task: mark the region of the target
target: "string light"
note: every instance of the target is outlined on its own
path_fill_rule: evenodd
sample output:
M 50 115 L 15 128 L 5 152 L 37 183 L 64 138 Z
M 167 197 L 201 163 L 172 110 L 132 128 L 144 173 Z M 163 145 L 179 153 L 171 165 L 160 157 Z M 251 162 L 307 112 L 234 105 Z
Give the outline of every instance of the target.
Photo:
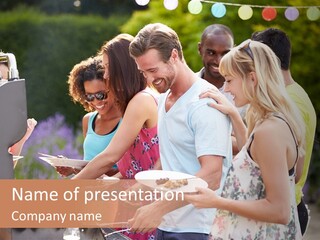
M 206 3 L 221 3 L 225 5 L 236 6 L 240 6 L 238 7 L 245 5 L 247 5 L 254 8 L 264 8 L 268 6 L 264 5 L 258 5 L 248 4 L 232 3 L 217 1 L 200 0 L 199 1 Z M 320 7 L 320 4 L 319 6 L 315 6 L 313 5 L 311 6 L 295 6 L 295 8 L 305 8 L 316 7 Z M 271 6 L 274 8 L 287 8 L 291 6 L 289 6 Z
M 277 16 L 277 9 L 285 9 L 284 15 L 287 20 L 291 21 L 295 21 L 300 15 L 299 9 L 307 9 L 306 14 L 307 18 L 311 21 L 317 21 L 320 17 L 320 11 L 319 9 L 320 5 L 308 6 L 277 6 L 265 5 L 247 4 L 233 3 L 217 1 L 205 0 L 190 0 L 188 4 L 188 9 L 191 14 L 197 14 L 201 13 L 202 9 L 202 4 L 205 3 L 212 4 L 211 8 L 211 12 L 214 17 L 220 18 L 225 16 L 227 10 L 225 6 L 230 6 L 239 7 L 238 11 L 238 15 L 240 19 L 245 20 L 249 20 L 253 15 L 253 8 L 261 8 L 262 10 L 261 14 L 263 19 L 267 21 L 273 21 Z M 178 0 L 163 0 L 164 7 L 168 10 L 173 10 L 177 8 L 178 4 Z M 147 5 L 150 0 L 135 0 L 138 5 Z
M 297 8 L 293 7 L 288 7 L 285 11 L 285 17 L 290 21 L 295 21 L 299 16 L 299 12 Z
M 199 14 L 202 10 L 202 2 L 201 4 L 200 0 L 191 0 L 188 4 L 188 9 L 190 13 L 195 14 Z
M 317 21 L 320 17 L 320 13 L 319 6 L 274 6 L 247 4 L 233 3 L 203 0 L 198 0 L 202 3 L 208 3 L 213 4 L 211 9 L 213 16 L 217 17 L 212 9 L 214 5 L 219 4 L 220 12 L 223 7 L 221 5 L 240 7 L 238 11 L 239 17 L 243 20 L 247 20 L 251 18 L 253 13 L 252 8 L 262 8 L 262 18 L 267 21 L 273 21 L 277 16 L 277 9 L 286 9 L 284 14 L 286 18 L 290 21 L 296 20 L 299 16 L 299 9 L 308 9 L 306 14 L 308 19 L 312 21 Z M 190 0 L 193 1 L 195 0 Z
M 216 3 L 212 5 L 211 10 L 212 15 L 218 18 L 219 18 L 223 17 L 226 13 L 226 7 L 221 3 Z
M 314 7 L 310 7 L 307 11 L 307 17 L 310 19 L 308 20 L 315 21 L 318 19 L 319 19 L 320 13 L 320 11 L 317 6 L 312 6 Z
M 238 11 L 238 13 L 239 17 L 243 20 L 247 20 L 251 18 L 253 14 L 253 12 L 252 8 L 248 5 L 244 5 L 240 7 Z
M 173 10 L 177 8 L 178 6 L 178 0 L 164 0 L 164 7 L 168 10 Z
M 146 6 L 149 2 L 151 0 L 135 0 L 138 5 L 142 6 Z
M 80 7 L 81 5 L 81 1 L 79 0 L 75 0 L 73 4 L 74 4 L 75 7 Z

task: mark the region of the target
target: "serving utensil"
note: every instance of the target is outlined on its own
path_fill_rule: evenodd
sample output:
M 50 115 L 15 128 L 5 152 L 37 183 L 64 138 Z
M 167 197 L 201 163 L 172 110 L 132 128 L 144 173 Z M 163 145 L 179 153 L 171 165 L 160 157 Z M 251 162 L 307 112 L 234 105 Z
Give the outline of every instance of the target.
M 107 238 L 112 235 L 118 233 L 129 231 L 132 229 L 130 228 L 124 228 L 126 229 L 122 229 L 120 230 L 114 231 L 110 233 L 105 234 L 104 237 Z

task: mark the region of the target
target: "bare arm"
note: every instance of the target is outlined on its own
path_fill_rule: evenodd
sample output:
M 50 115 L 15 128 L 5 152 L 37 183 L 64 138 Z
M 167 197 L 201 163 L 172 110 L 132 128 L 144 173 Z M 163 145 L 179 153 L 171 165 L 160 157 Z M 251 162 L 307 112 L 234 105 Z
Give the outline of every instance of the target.
M 237 145 L 238 151 L 242 149 L 242 148 L 245 144 L 247 140 L 247 129 L 239 113 L 235 107 L 232 112 L 229 113 L 229 117 L 230 117 L 233 128 L 233 132 L 236 139 L 236 143 Z M 234 145 L 234 140 L 233 143 Z
M 88 113 L 83 117 L 82 122 L 82 127 L 83 137 L 86 137 L 88 129 L 88 124 L 90 116 L 90 113 Z
M 26 142 L 32 133 L 34 129 L 37 124 L 37 121 L 34 119 L 32 118 L 27 120 L 27 130 L 25 134 L 22 138 L 21 140 L 20 140 L 11 147 L 11 151 L 12 155 L 16 155 L 14 156 L 20 155 L 25 142 Z
M 56 171 L 63 177 L 67 177 L 73 174 L 75 174 L 79 172 L 80 171 L 79 169 L 75 169 L 72 167 L 66 167 L 58 166 L 54 168 L 56 169 Z M 87 113 L 82 119 L 82 126 L 83 136 L 85 139 L 87 132 L 88 128 L 88 124 L 90 115 L 90 113 Z
M 221 176 L 222 178 L 222 173 L 223 157 L 221 156 L 211 155 L 207 155 L 205 156 L 201 156 L 199 159 L 200 165 L 201 163 L 201 168 L 195 175 L 200 178 L 204 179 L 208 183 L 208 187 L 213 190 L 217 190 L 220 186 Z
M 159 158 L 155 164 L 153 169 L 156 170 L 162 170 L 161 162 Z
M 88 163 L 73 179 L 94 179 L 99 177 L 110 170 L 115 163 L 120 159 L 133 143 L 135 139 L 145 123 L 157 112 L 157 108 L 156 104 L 151 96 L 146 94 L 142 94 L 138 93 L 129 103 L 125 112 L 122 122 L 107 148 L 104 150 Z
M 235 133 L 232 133 L 231 137 L 232 141 L 232 152 L 233 156 L 234 156 L 239 153 L 238 144 L 237 146 L 237 141 L 234 135 L 233 134 Z
M 297 163 L 296 173 L 295 182 L 298 183 L 302 176 L 304 164 L 305 159 L 305 155 L 301 156 L 300 156 Z
M 161 201 L 159 200 L 143 207 L 139 208 L 136 213 L 133 219 L 129 219 L 129 223 L 132 228 L 137 230 L 140 232 L 147 232 L 157 227 L 161 222 L 163 216 L 168 213 L 179 208 L 184 206 L 188 204 L 188 202 L 182 200 L 178 201 Z M 198 158 L 201 165 L 201 168 L 195 175 L 207 181 L 209 186 L 213 189 L 217 189 L 220 185 L 220 183 L 222 172 L 222 156 L 217 156 L 208 155 Z

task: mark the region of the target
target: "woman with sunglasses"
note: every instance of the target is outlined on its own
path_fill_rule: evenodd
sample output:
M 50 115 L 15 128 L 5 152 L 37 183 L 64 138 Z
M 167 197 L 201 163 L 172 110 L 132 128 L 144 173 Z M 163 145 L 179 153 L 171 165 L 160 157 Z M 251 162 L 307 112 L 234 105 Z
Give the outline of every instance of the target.
M 82 118 L 82 125 L 84 140 L 83 146 L 84 154 L 84 160 L 90 161 L 107 147 L 119 126 L 121 121 L 122 114 L 116 104 L 115 98 L 107 88 L 106 80 L 104 78 L 104 69 L 101 56 L 97 56 L 95 57 L 91 57 L 75 65 L 71 71 L 68 78 L 69 90 L 69 94 L 72 98 L 74 102 L 79 102 L 88 113 Z M 66 176 L 79 171 L 69 167 L 56 167 L 57 170 L 61 175 Z M 111 176 L 118 172 L 116 166 L 105 173 Z
M 89 162 L 73 179 L 96 179 L 106 172 L 110 170 L 115 163 L 117 164 L 121 177 L 127 179 L 133 179 L 136 173 L 154 168 L 160 157 L 157 130 L 157 97 L 155 92 L 148 87 L 143 75 L 138 69 L 134 60 L 129 53 L 129 45 L 133 38 L 130 34 L 120 34 L 103 45 L 100 51 L 103 57 L 103 63 L 105 67 L 105 73 L 104 77 L 107 81 L 107 86 L 110 92 L 116 98 L 116 105 L 120 110 L 123 116 L 122 122 L 107 148 Z M 144 234 L 127 232 L 126 235 L 133 239 L 154 239 L 153 232 Z
M 211 106 L 229 115 L 234 127 L 240 152 L 234 159 L 226 179 L 221 196 L 217 196 L 214 192 L 208 189 L 199 189 L 198 194 L 185 197 L 189 202 L 200 208 L 215 207 L 217 211 L 214 221 L 212 232 L 212 239 L 302 239 L 299 224 L 295 202 L 295 169 L 297 162 L 304 153 L 304 133 L 303 122 L 298 110 L 286 92 L 278 59 L 270 48 L 264 44 L 254 41 L 247 41 L 233 49 L 222 58 L 219 70 L 226 80 L 225 91 L 231 93 L 234 97 L 235 106 L 240 107 L 250 103 L 246 116 L 248 129 L 245 127 L 237 110 L 222 94 L 215 90 L 209 90 L 201 95 L 201 97 L 211 97 L 217 101 Z

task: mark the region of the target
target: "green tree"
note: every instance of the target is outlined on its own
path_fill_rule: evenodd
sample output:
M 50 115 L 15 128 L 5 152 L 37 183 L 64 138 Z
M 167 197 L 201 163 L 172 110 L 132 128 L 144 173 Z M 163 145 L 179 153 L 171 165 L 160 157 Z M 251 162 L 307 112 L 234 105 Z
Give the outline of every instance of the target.
M 87 57 L 95 55 L 104 42 L 119 33 L 118 26 L 122 24 L 128 17 L 124 15 L 117 17 L 104 18 L 97 16 L 55 15 L 50 16 L 29 8 L 22 7 L 13 11 L 0 14 L 0 36 L 6 40 L 1 42 L 1 49 L 5 52 L 11 52 L 15 54 L 20 75 L 20 77 L 26 79 L 28 115 L 34 117 L 39 121 L 53 115 L 58 112 L 66 116 L 67 122 L 76 126 L 81 119 L 84 113 L 83 108 L 79 105 L 74 105 L 68 95 L 68 88 L 67 81 L 68 75 L 74 65 Z
M 142 7 L 137 4 L 132 0 L 131 1 L 125 0 L 78 0 L 17 0 L 0 0 L 0 11 L 5 11 L 12 10 L 22 5 L 25 6 L 36 8 L 45 13 L 52 14 L 61 14 L 66 13 L 79 14 L 83 15 L 88 14 L 100 15 L 108 17 L 108 16 L 117 14 L 120 15 L 126 15 L 131 14 L 133 10 L 140 9 L 144 9 L 147 7 Z

